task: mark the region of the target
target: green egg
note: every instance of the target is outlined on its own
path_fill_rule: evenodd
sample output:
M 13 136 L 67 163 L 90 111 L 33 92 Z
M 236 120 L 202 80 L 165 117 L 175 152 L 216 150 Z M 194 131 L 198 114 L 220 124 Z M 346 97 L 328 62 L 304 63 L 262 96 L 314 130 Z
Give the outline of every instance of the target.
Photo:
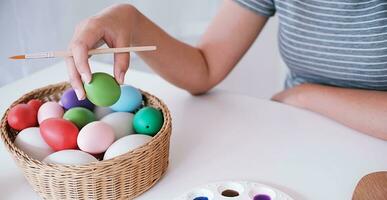
M 94 113 L 87 109 L 82 107 L 74 107 L 65 112 L 65 113 L 63 117 L 65 119 L 72 122 L 80 129 L 86 125 L 87 124 L 96 120 Z
M 135 129 L 136 133 L 152 136 L 156 135 L 161 128 L 163 124 L 164 119 L 161 111 L 152 107 L 145 107 L 141 109 L 134 115 L 133 122 L 133 128 Z
M 98 106 L 102 106 L 105 107 L 110 106 L 117 102 L 120 96 L 121 92 L 120 86 L 112 76 L 108 74 L 100 72 L 96 73 L 93 73 L 91 82 L 89 83 L 84 83 L 84 87 L 86 92 L 87 98 L 94 104 Z

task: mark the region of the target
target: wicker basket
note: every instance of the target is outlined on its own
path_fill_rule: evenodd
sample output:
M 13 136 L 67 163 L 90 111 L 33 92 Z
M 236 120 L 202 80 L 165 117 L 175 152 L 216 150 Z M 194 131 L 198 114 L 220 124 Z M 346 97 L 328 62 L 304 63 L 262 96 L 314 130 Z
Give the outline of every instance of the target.
M 6 147 L 11 154 L 29 182 L 40 196 L 45 199 L 113 199 L 132 199 L 138 196 L 153 186 L 162 176 L 165 172 L 168 165 L 169 149 L 171 130 L 171 119 L 168 108 L 157 98 L 143 91 L 144 104 L 153 106 L 162 110 L 164 118 L 164 123 L 162 128 L 158 133 L 149 143 L 133 151 L 109 160 L 97 162 L 79 166 L 69 165 L 47 164 L 31 158 L 14 145 L 14 141 L 18 132 L 9 127 L 6 121 L 9 109 L 6 112 L 1 121 L 1 137 L 4 142 Z M 31 99 L 40 99 L 44 101 L 54 100 L 58 101 L 63 91 L 69 87 L 69 83 L 58 83 L 60 84 L 51 85 L 35 90 L 23 96 L 12 104 L 11 107 L 19 103 L 24 103 Z

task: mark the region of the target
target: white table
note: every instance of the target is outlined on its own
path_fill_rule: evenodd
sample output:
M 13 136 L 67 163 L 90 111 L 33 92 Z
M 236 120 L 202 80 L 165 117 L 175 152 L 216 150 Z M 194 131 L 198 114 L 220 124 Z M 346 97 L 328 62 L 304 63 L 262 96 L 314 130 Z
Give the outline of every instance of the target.
M 370 172 L 387 169 L 387 142 L 372 138 L 349 129 L 317 114 L 268 101 L 219 91 L 214 91 L 207 95 L 199 97 L 193 97 L 156 76 L 139 72 L 130 71 L 127 75 L 126 82 L 150 92 L 163 99 L 170 109 L 173 119 L 173 128 L 171 144 L 170 165 L 166 175 L 151 189 L 142 195 L 139 199 L 164 199 L 169 200 L 198 185 L 221 180 L 250 180 L 264 183 L 277 188 L 287 193 L 296 199 L 331 200 L 343 200 L 350 199 L 356 184 L 361 177 Z M 0 199 L 4 200 L 13 199 L 40 199 L 28 184 L 4 147 L 0 144 Z M 0 110 L 2 114 L 10 103 L 23 94 L 35 88 L 67 79 L 67 74 L 63 62 L 52 67 L 0 88 L 1 101 Z M 112 68 L 104 64 L 92 62 L 93 71 L 104 71 L 111 72 Z

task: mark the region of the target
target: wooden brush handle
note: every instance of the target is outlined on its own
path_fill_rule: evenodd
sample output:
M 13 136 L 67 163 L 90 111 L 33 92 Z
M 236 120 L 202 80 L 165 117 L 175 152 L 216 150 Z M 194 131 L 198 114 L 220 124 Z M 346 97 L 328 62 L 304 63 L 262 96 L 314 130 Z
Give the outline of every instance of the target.
M 113 48 L 107 48 L 93 49 L 88 51 L 88 55 L 106 54 L 113 53 L 123 53 L 134 52 L 147 51 L 151 51 L 156 50 L 156 46 L 139 46 L 137 47 L 131 47 Z M 67 51 L 56 51 L 55 53 L 54 51 L 52 57 L 67 57 L 72 56 L 72 53 Z

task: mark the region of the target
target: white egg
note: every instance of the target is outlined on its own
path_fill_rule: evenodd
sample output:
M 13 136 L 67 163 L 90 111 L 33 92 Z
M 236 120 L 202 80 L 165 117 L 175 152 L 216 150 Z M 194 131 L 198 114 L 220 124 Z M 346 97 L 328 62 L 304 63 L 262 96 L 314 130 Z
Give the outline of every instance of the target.
M 103 159 L 105 160 L 124 154 L 137 148 L 149 142 L 152 138 L 151 136 L 139 134 L 133 134 L 124 137 L 114 142 L 106 151 Z
M 48 163 L 58 164 L 73 165 L 80 165 L 98 161 L 95 157 L 85 152 L 78 150 L 62 150 L 57 152 L 56 152 L 46 157 L 43 161 L 43 162 Z
M 37 114 L 37 118 L 40 125 L 44 120 L 51 118 L 62 118 L 64 113 L 64 111 L 63 107 L 58 104 L 57 102 L 51 101 L 52 102 L 47 102 L 41 105 L 39 109 Z
M 113 128 L 115 135 L 115 140 L 117 140 L 123 137 L 134 133 L 132 122 L 134 114 L 126 112 L 114 112 L 102 118 L 101 121 L 102 121 L 108 124 Z
M 94 113 L 97 120 L 99 120 L 103 118 L 105 116 L 109 114 L 115 112 L 109 107 L 104 107 L 96 106 L 94 110 Z
M 49 145 L 45 142 L 41 136 L 39 127 L 30 127 L 32 128 L 27 128 L 18 133 L 15 140 L 15 144 L 18 148 L 24 152 L 32 158 L 36 159 L 41 161 L 43 159 L 54 152 Z

